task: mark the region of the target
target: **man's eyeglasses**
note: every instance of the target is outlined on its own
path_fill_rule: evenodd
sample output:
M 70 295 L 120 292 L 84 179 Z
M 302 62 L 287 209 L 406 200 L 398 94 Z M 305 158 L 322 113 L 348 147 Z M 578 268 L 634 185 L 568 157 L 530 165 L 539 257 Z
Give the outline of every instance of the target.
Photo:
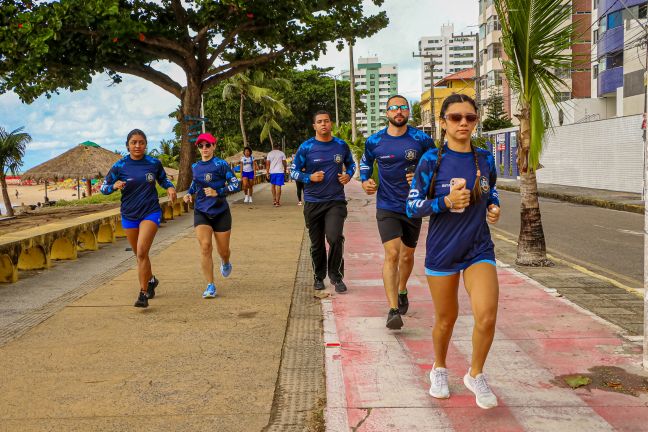
M 202 149 L 203 147 L 207 149 L 211 148 L 212 146 L 212 144 L 210 143 L 198 143 L 197 146 L 198 148 Z
M 476 122 L 478 118 L 477 114 L 468 114 L 464 115 L 457 113 L 456 113 L 445 114 L 444 118 L 452 122 L 458 123 L 462 121 L 465 118 L 468 123 L 472 123 Z
M 409 110 L 409 106 L 407 105 L 391 105 L 387 107 L 387 111 L 396 111 L 400 109 L 402 111 L 407 111 Z

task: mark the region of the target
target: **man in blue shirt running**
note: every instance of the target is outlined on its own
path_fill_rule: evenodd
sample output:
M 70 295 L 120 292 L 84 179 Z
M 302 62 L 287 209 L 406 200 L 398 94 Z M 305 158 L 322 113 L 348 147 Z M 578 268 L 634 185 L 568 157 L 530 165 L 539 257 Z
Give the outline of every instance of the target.
M 344 271 L 343 249 L 344 245 L 343 227 L 347 214 L 347 204 L 343 187 L 351 180 L 356 168 L 349 146 L 341 139 L 333 136 L 331 131 L 332 125 L 328 111 L 319 111 L 312 117 L 315 136 L 301 144 L 293 160 L 291 167 L 291 178 L 304 183 L 304 215 L 311 242 L 311 256 L 315 275 L 314 288 L 320 290 L 325 288 L 323 281 L 327 274 L 337 293 L 347 292 L 347 288 L 343 281 Z M 328 258 L 326 253 L 325 238 L 329 245 Z
M 408 311 L 407 281 L 413 269 L 414 253 L 418 240 L 422 222 L 421 218 L 408 218 L 406 212 L 406 204 L 409 188 L 417 163 L 424 153 L 434 145 L 432 139 L 424 133 L 408 125 L 409 113 L 409 103 L 403 96 L 395 95 L 388 99 L 386 116 L 389 122 L 388 127 L 379 131 L 368 138 L 365 144 L 365 150 L 360 163 L 360 170 L 363 189 L 370 195 L 377 193 L 376 216 L 379 231 L 385 254 L 383 269 L 383 281 L 390 308 L 388 314 L 386 326 L 391 329 L 400 329 L 403 324 L 402 315 Z M 374 162 L 378 165 L 379 188 L 372 178 Z

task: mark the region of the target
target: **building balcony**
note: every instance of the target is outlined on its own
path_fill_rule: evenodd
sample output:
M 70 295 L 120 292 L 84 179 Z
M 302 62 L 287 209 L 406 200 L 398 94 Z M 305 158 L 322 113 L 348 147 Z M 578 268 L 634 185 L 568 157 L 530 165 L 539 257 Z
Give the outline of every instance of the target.
M 615 95 L 618 87 L 623 87 L 623 67 L 619 66 L 614 68 L 608 69 L 599 73 L 597 82 L 598 88 L 598 97 L 602 97 L 606 96 Z
M 607 30 L 600 38 L 598 42 L 597 51 L 597 57 L 599 58 L 603 56 L 608 53 L 623 50 L 624 42 L 624 26 L 620 26 Z
M 616 0 L 600 0 L 598 9 L 599 13 L 605 12 L 609 14 L 624 8 L 624 6 L 628 8 L 646 3 L 646 0 L 626 0 L 622 1 Z

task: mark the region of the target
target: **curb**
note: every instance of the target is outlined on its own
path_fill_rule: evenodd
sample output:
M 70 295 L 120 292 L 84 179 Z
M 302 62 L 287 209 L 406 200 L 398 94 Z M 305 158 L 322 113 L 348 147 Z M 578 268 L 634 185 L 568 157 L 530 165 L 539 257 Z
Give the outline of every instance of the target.
M 645 210 L 644 205 L 628 204 L 601 199 L 548 191 L 544 191 L 538 188 L 538 195 L 542 197 L 555 199 L 578 204 L 589 205 L 610 209 L 635 213 L 644 214 Z M 519 193 L 520 189 L 519 186 L 498 184 L 497 189 Z

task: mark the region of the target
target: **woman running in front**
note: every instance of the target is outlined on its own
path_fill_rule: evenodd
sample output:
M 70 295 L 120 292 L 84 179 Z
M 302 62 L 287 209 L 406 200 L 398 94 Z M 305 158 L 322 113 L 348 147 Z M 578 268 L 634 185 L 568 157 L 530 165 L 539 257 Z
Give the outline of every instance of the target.
M 238 179 L 225 161 L 214 156 L 217 139 L 207 132 L 197 136 L 196 144 L 200 152 L 201 160 L 192 165 L 193 180 L 187 193 L 183 198 L 185 202 L 193 201 L 192 194 L 196 194 L 194 209 L 194 223 L 195 231 L 201 250 L 201 268 L 204 276 L 208 283 L 207 287 L 203 293 L 203 298 L 214 298 L 216 294 L 214 278 L 212 252 L 213 248 L 212 235 L 215 239 L 218 253 L 221 259 L 220 271 L 223 277 L 228 277 L 233 269 L 230 260 L 230 240 L 232 221 L 230 210 L 226 198 L 227 194 L 239 191 Z
M 434 398 L 449 398 L 446 358 L 453 328 L 458 317 L 458 288 L 461 270 L 474 315 L 471 364 L 463 380 L 466 387 L 475 394 L 477 406 L 486 409 L 497 406 L 497 399 L 488 385 L 483 368 L 494 337 L 499 291 L 493 243 L 487 223 L 496 223 L 499 218 L 499 201 L 496 186 L 496 168 L 492 153 L 476 147 L 470 140 L 478 118 L 476 103 L 469 96 L 454 94 L 445 99 L 440 112 L 441 147 L 429 150 L 424 154 L 417 167 L 407 203 L 407 216 L 419 218 L 430 215 L 426 247 L 425 271 L 435 308 L 435 321 L 433 332 L 435 361 L 430 374 L 431 386 L 429 392 Z
M 155 296 L 155 289 L 159 283 L 152 273 L 149 252 L 161 221 L 161 209 L 156 188 L 156 182 L 166 189 L 169 199 L 173 202 L 176 198 L 176 191 L 174 186 L 168 179 L 161 163 L 158 159 L 146 155 L 147 139 L 145 133 L 138 129 L 134 129 L 127 136 L 126 146 L 129 154 L 115 163 L 107 175 L 100 189 L 102 193 L 107 195 L 112 193 L 116 190 L 121 190 L 121 222 L 128 241 L 137 258 L 138 276 L 140 287 L 138 298 L 133 306 L 144 308 L 148 307 L 148 300 Z
M 254 182 L 255 174 L 255 166 L 254 159 L 252 154 L 252 150 L 250 147 L 246 146 L 243 151 L 243 156 L 240 161 L 240 169 L 241 173 L 242 185 L 245 196 L 244 203 L 252 203 L 253 186 Z

